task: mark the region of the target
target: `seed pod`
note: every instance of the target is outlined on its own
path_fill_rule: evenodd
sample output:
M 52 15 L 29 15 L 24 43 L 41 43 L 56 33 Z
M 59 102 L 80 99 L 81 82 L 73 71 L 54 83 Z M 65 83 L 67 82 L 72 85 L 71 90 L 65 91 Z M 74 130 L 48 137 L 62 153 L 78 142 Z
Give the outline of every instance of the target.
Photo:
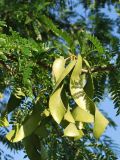
M 59 57 L 61 58 L 58 58 L 54 61 L 52 69 L 52 75 L 55 81 L 56 83 L 62 73 L 65 67 L 65 59 L 63 57 Z

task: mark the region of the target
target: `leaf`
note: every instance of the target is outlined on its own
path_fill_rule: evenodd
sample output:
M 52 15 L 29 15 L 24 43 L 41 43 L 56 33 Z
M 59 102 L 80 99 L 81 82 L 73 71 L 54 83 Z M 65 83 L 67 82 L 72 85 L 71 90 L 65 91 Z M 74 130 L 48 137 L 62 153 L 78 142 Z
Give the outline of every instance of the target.
M 76 121 L 85 122 L 89 123 L 94 122 L 94 116 L 88 112 L 87 112 L 79 107 L 76 107 L 73 111 L 72 113 L 73 117 L 75 120 Z
M 76 124 L 70 123 L 64 130 L 64 136 L 72 137 L 76 137 L 79 136 L 79 132 L 76 126 L 74 125 Z
M 105 52 L 105 49 L 104 48 L 100 42 L 97 38 L 98 37 L 94 37 L 93 35 L 88 34 L 87 36 L 88 40 L 90 40 L 93 44 L 98 52 L 102 54 L 106 53 Z
M 56 89 L 57 89 L 60 84 L 64 79 L 70 72 L 73 68 L 76 62 L 75 60 L 72 60 L 68 65 L 63 71 L 60 77 L 56 83 L 55 87 L 53 91 L 53 93 L 54 93 Z
M 79 132 L 79 136 L 74 137 L 74 140 L 78 140 L 84 136 L 84 134 L 82 130 L 78 130 Z
M 25 149 L 29 158 L 31 159 L 29 160 L 41 160 L 41 156 L 38 150 L 40 144 L 39 143 L 39 138 L 37 136 L 33 135 L 26 137 L 23 141 L 23 143 L 25 147 Z
M 65 59 L 62 57 L 58 58 L 54 61 L 52 68 L 52 74 L 55 79 L 55 82 L 58 80 L 62 73 L 65 67 Z
M 68 121 L 68 122 L 75 123 L 75 121 L 69 109 L 68 109 L 65 115 L 64 114 L 64 119 Z
M 42 20 L 44 24 L 45 23 L 50 30 L 52 30 L 53 33 L 57 35 L 56 36 L 63 38 L 68 44 L 70 48 L 71 46 L 72 48 L 73 42 L 73 40 L 71 36 L 66 32 L 57 28 L 55 24 L 54 26 L 54 24 L 49 18 L 44 15 L 42 16 L 40 17 L 42 17 L 41 20 L 41 22 Z
M 22 91 L 21 88 L 17 88 L 15 93 L 15 97 L 19 99 L 23 99 L 21 98 L 25 97 L 25 95 Z
M 102 134 L 107 126 L 109 122 L 101 113 L 96 107 L 95 116 L 95 122 L 94 126 L 93 133 L 96 139 L 97 138 L 98 139 Z
M 36 129 L 40 122 L 41 118 L 40 113 L 41 115 L 41 111 L 37 109 L 33 111 L 32 115 L 29 116 L 27 120 L 23 123 L 23 125 L 19 127 L 19 123 L 16 127 L 17 127 L 16 130 L 11 130 L 6 136 L 7 139 L 12 142 L 16 142 L 20 141 L 26 137 L 32 134 L 35 129 Z
M 65 113 L 65 108 L 61 98 L 61 91 L 63 87 L 59 87 L 51 96 L 49 100 L 49 106 L 51 114 L 56 122 L 59 124 L 63 118 Z

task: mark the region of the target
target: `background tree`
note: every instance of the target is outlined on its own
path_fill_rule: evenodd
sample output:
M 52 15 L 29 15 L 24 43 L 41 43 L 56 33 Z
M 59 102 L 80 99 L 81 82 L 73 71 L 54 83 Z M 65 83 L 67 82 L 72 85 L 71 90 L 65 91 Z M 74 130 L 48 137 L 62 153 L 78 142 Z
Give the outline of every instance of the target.
M 120 113 L 119 74 L 119 62 L 119 38 L 115 35 L 119 34 L 119 2 L 115 1 L 71 1 L 42 1 L 37 0 L 31 1 L 15 0 L 11 1 L 3 0 L 0 3 L 0 15 L 1 19 L 0 24 L 0 75 L 1 102 L 1 127 L 8 124 L 5 113 L 9 114 L 9 120 L 12 125 L 12 128 L 16 130 L 20 127 L 17 125 L 24 125 L 28 121 L 33 112 L 35 115 L 30 123 L 30 128 L 34 128 L 32 129 L 33 134 L 28 135 L 29 126 L 27 126 L 26 137 L 23 141 L 24 142 L 14 143 L 9 142 L 5 137 L 9 130 L 5 128 L 1 128 L 0 138 L 3 144 L 7 145 L 12 149 L 24 149 L 23 144 L 30 159 L 69 159 L 105 159 L 118 159 L 113 151 L 117 148 L 113 148 L 110 138 L 104 135 L 98 142 L 91 134 L 92 132 L 92 126 L 87 124 L 85 125 L 83 130 L 86 135 L 78 141 L 74 141 L 70 138 L 66 137 L 62 137 L 63 133 L 63 127 L 69 124 L 67 123 L 59 125 L 55 122 L 50 114 L 48 107 L 49 98 L 54 87 L 51 78 L 51 73 L 53 61 L 61 56 L 68 60 L 76 60 L 79 53 L 90 64 L 90 68 L 84 63 L 82 73 L 86 74 L 90 71 L 93 77 L 94 93 L 92 100 L 95 102 L 99 102 L 103 99 L 105 92 L 110 93 L 118 114 Z M 113 20 L 106 14 L 104 12 L 103 8 L 116 9 L 118 16 L 116 17 L 117 21 Z M 65 81 L 66 96 L 70 99 L 69 103 L 71 110 L 75 104 L 70 94 L 68 83 L 69 79 L 69 75 Z M 79 6 L 83 8 L 84 13 L 82 14 L 78 12 Z M 1 96 L 8 94 L 10 98 L 7 100 Z M 110 123 L 108 124 L 115 127 L 114 122 L 109 118 Z M 35 122 L 38 126 L 38 130 L 34 132 L 36 129 Z M 41 121 L 41 125 L 37 122 Z

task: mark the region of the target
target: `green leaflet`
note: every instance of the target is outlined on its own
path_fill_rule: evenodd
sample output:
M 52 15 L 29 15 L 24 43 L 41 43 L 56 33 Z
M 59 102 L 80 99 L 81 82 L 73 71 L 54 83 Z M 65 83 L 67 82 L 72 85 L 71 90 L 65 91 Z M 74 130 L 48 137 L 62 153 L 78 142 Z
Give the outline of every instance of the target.
M 79 131 L 76 126 L 75 124 L 71 123 L 64 129 L 64 136 L 72 137 L 76 137 L 79 136 Z
M 74 140 L 78 140 L 84 136 L 84 134 L 82 130 L 78 130 L 79 132 L 79 136 L 74 137 Z
M 40 149 L 39 138 L 37 136 L 33 135 L 26 137 L 23 141 L 23 143 L 25 147 L 25 149 L 29 158 L 31 159 L 29 160 L 41 160 L 41 156 L 39 152 L 38 153 L 38 149 Z
M 65 113 L 65 108 L 61 98 L 61 92 L 63 87 L 59 87 L 51 96 L 49 100 L 49 106 L 51 114 L 56 122 L 59 124 L 63 118 Z
M 72 114 L 75 120 L 76 121 L 85 122 L 89 123 L 94 122 L 94 116 L 91 114 L 87 112 L 79 107 L 77 107 L 73 110 Z
M 55 77 L 55 81 L 56 83 L 62 73 L 65 67 L 65 59 L 63 57 L 59 57 L 61 58 L 58 58 L 54 61 L 52 69 L 52 74 L 54 79 Z
M 88 40 L 90 40 L 93 44 L 98 52 L 98 53 L 103 54 L 105 53 L 105 49 L 104 48 L 100 42 L 97 38 L 98 37 L 94 37 L 93 35 L 88 34 L 87 36 Z
M 16 129 L 17 130 L 11 130 L 6 136 L 7 139 L 12 142 L 16 142 L 20 141 L 26 137 L 32 134 L 35 129 L 36 129 L 40 122 L 41 118 L 40 114 L 41 114 L 40 110 L 37 109 L 33 111 L 32 115 L 30 115 L 28 119 L 24 122 L 22 126 L 19 127 L 19 124 Z
M 73 68 L 76 62 L 75 60 L 72 60 L 68 65 L 63 71 L 57 82 L 53 91 L 53 93 L 54 93 L 56 89 L 57 89 L 60 84 L 64 79 L 70 72 Z
M 71 47 L 72 47 L 73 43 L 73 40 L 70 35 L 66 32 L 62 30 L 59 30 L 56 26 L 55 24 L 54 26 L 54 24 L 49 18 L 44 15 L 42 16 L 40 17 L 42 17 L 41 20 L 41 22 L 42 20 L 44 24 L 45 23 L 50 30 L 52 30 L 53 33 L 57 35 L 56 36 L 63 38 L 68 44 L 70 48 Z M 73 48 L 70 49 L 74 50 L 73 49 Z
M 68 109 L 65 115 L 64 114 L 64 119 L 68 121 L 68 122 L 75 123 L 75 121 L 69 109 Z

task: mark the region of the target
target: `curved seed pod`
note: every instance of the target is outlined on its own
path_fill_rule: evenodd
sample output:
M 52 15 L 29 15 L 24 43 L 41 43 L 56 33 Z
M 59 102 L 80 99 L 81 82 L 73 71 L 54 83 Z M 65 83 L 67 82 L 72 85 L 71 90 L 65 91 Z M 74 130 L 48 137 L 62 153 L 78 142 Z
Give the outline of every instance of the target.
M 79 107 L 77 107 L 73 110 L 72 114 L 75 120 L 76 121 L 85 122 L 89 123 L 94 122 L 94 116 L 88 112 L 87 112 Z
M 86 82 L 87 81 L 85 86 L 84 87 L 82 82 L 81 84 L 81 80 L 82 74 L 80 77 L 82 66 L 82 59 L 79 55 L 78 58 L 78 59 L 74 69 L 71 76 L 70 84 L 70 88 L 71 94 L 73 97 L 75 101 L 78 105 L 80 107 L 75 108 L 75 109 L 72 113 L 73 116 L 76 121 L 87 122 L 93 122 L 94 120 L 94 127 L 93 132 L 95 137 L 98 138 L 99 138 L 104 131 L 107 125 L 108 125 L 108 121 L 100 112 L 96 107 L 93 101 L 92 101 L 94 86 L 93 88 L 93 83 L 92 78 L 90 73 L 88 73 Z M 89 67 L 89 65 L 86 66 Z
M 85 94 L 83 88 L 85 81 L 84 83 L 85 79 L 85 76 L 83 75 L 81 75 L 82 67 L 82 58 L 79 54 L 78 57 L 78 59 L 76 64 L 71 75 L 70 82 L 70 88 L 71 94 L 77 105 L 81 108 L 85 110 L 87 110 L 86 106 L 87 106 L 85 98 Z
M 59 87 L 51 96 L 49 100 L 49 107 L 51 114 L 55 121 L 59 124 L 63 118 L 66 110 L 62 101 L 61 96 L 61 92 L 63 87 Z
M 93 133 L 95 137 L 96 138 L 98 139 L 102 134 L 107 126 L 109 122 L 104 116 L 97 108 L 92 100 L 91 100 L 93 97 L 94 90 L 92 77 L 90 73 L 88 73 L 87 83 L 86 84 L 84 88 L 87 98 L 89 106 L 90 114 L 91 112 L 94 116 L 94 124 Z
M 92 77 L 90 73 L 88 73 L 87 82 L 84 88 L 84 90 L 86 94 L 89 106 L 90 114 L 91 112 L 94 116 L 94 124 L 93 133 L 95 137 L 96 138 L 98 139 L 102 134 L 107 126 L 109 122 L 104 116 L 97 108 L 94 103 L 91 99 L 93 98 L 94 90 L 93 81 Z
M 84 134 L 82 130 L 81 129 L 77 131 L 79 131 L 79 136 L 74 137 L 74 140 L 78 140 L 84 136 Z
M 68 65 L 62 72 L 63 73 L 58 76 L 57 72 L 54 73 L 56 74 L 58 79 L 52 94 L 50 97 L 49 102 L 49 106 L 51 114 L 55 121 L 59 124 L 63 118 L 65 114 L 66 109 L 65 108 L 64 104 L 61 98 L 61 93 L 63 86 L 64 85 L 60 85 L 61 83 L 64 79 L 69 73 L 73 68 L 76 62 L 77 61 L 71 61 Z M 63 59 L 60 60 L 60 65 L 62 62 L 62 66 L 64 62 L 63 63 Z M 54 64 L 54 67 L 52 68 L 54 68 L 56 64 Z M 63 67 L 62 68 L 63 70 Z
M 32 115 L 29 116 L 27 120 L 23 123 L 23 125 L 19 127 L 19 125 L 16 126 L 16 130 L 11 130 L 6 136 L 7 139 L 12 142 L 16 142 L 20 141 L 26 137 L 32 134 L 35 129 L 36 129 L 39 124 L 41 120 L 41 115 L 40 117 L 41 111 L 37 109 L 33 111 Z
M 37 160 L 35 159 L 40 160 L 41 160 L 41 156 L 38 150 L 38 147 L 40 149 L 39 139 L 36 135 L 32 135 L 27 137 L 23 140 L 23 143 L 25 147 L 25 149 L 29 158 L 32 160 Z
M 84 129 L 84 123 L 82 122 L 77 122 L 77 128 L 81 130 L 82 129 Z
M 55 80 L 56 83 L 57 81 L 65 68 L 65 61 L 64 57 L 59 57 L 61 58 L 57 58 L 54 62 L 52 68 L 52 75 Z
M 79 136 L 79 131 L 76 126 L 75 124 L 71 123 L 64 129 L 64 136 L 72 137 L 76 137 Z
M 68 109 L 65 115 L 64 114 L 64 119 L 68 121 L 68 122 L 75 123 L 75 121 L 73 117 L 71 111 L 70 113 L 69 107 Z
M 55 91 L 64 79 L 70 72 L 73 68 L 75 66 L 76 60 L 72 60 L 63 71 L 57 82 L 53 91 L 54 94 Z
M 105 129 L 107 126 L 109 122 L 104 116 L 97 108 L 96 106 L 95 109 L 95 120 L 94 124 L 93 133 L 96 139 L 97 138 L 98 139 L 103 133 L 105 130 Z

